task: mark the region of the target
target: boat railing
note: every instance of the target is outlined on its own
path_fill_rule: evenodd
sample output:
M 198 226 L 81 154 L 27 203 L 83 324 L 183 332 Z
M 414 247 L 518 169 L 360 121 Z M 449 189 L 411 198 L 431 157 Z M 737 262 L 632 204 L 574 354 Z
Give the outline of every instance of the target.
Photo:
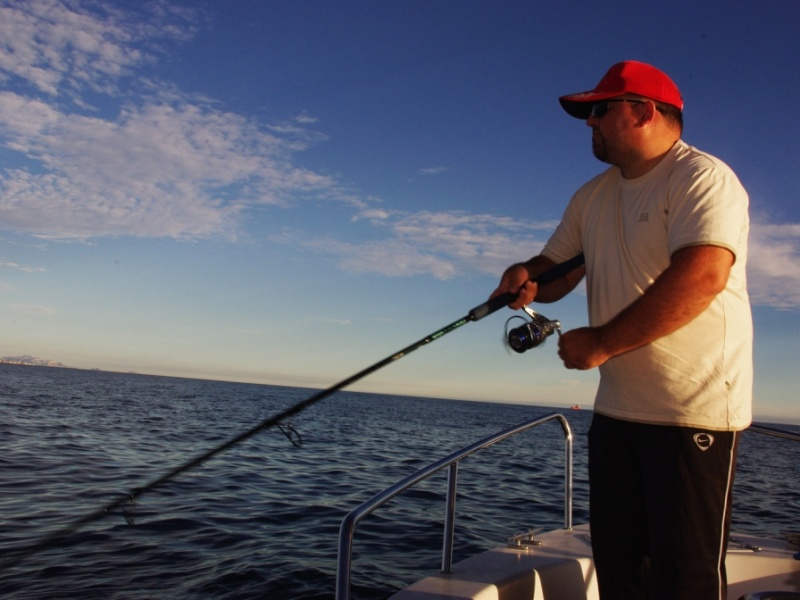
M 745 431 L 749 431 L 774 437 L 792 440 L 796 442 L 800 442 L 800 434 L 791 431 L 753 424 Z
M 430 477 L 444 468 L 448 468 L 441 572 L 450 573 L 452 568 L 458 464 L 461 460 L 495 444 L 548 422 L 556 419 L 560 424 L 564 433 L 565 443 L 564 477 L 565 481 L 564 523 L 565 529 L 572 529 L 573 486 L 572 481 L 573 435 L 567 419 L 559 413 L 550 413 L 489 436 L 457 451 L 419 470 L 369 499 L 345 516 L 340 527 L 337 571 L 336 600 L 349 600 L 353 540 L 356 526 L 359 521 L 396 496 Z

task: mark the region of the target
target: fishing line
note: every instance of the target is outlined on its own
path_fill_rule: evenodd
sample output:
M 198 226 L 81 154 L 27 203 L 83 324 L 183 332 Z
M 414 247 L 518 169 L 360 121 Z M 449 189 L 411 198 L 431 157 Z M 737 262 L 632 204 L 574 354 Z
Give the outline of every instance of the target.
M 298 431 L 291 424 L 287 424 L 283 425 L 280 423 L 275 424 L 279 430 L 284 434 L 293 446 L 298 447 L 302 447 L 303 442 L 302 437 Z
M 100 509 L 45 537 L 38 542 L 25 548 L 10 551 L 14 556 L 0 563 L 0 571 L 13 567 L 29 557 L 77 532 L 82 527 L 100 519 L 122 507 L 124 516 L 129 524 L 133 522 L 133 507 L 138 497 L 262 431 L 270 428 L 301 412 L 338 391 L 348 386 L 470 322 L 479 320 L 506 306 L 516 298 L 516 294 L 504 293 L 472 309 L 467 315 L 436 331 L 390 356 L 321 391 L 275 415 L 264 420 L 256 425 L 210 450 L 176 467 L 142 487 L 135 488 Z M 543 285 L 560 279 L 584 263 L 584 256 L 581 254 L 553 267 L 530 280 Z M 294 445 L 291 436 L 287 435 Z

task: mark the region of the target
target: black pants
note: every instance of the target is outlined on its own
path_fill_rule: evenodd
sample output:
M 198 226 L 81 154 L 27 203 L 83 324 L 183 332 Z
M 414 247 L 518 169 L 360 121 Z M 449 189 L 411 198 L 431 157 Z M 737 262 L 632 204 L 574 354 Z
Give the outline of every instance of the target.
M 725 552 L 730 524 L 731 493 L 739 438 L 739 432 L 706 431 L 692 428 L 652 425 L 623 421 L 595 414 L 589 434 L 590 517 L 592 543 L 601 600 L 724 600 L 726 596 Z

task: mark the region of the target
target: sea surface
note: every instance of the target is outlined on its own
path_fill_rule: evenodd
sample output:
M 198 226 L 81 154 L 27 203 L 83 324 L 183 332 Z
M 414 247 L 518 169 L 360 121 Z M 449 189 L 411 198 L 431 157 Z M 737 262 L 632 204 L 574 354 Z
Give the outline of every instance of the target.
M 339 527 L 345 515 L 378 492 L 420 468 L 483 437 L 557 410 L 553 408 L 338 392 L 294 416 L 284 427 L 264 430 L 112 511 L 102 509 L 173 470 L 314 394 L 315 390 L 56 368 L 0 365 L 0 597 L 28 599 L 330 599 L 334 598 Z M 553 421 L 466 459 L 460 464 L 454 559 L 504 543 L 507 537 L 534 527 L 563 528 L 563 432 Z M 353 558 L 352 598 L 381 599 L 440 567 L 446 479 L 444 470 L 420 487 L 409 490 L 363 520 L 356 529 Z M 800 444 L 749 433 L 743 436 L 735 495 L 734 530 L 775 535 L 800 524 Z M 592 411 L 564 409 L 574 433 L 574 521 L 587 520 L 586 435 Z M 799 427 L 779 426 L 797 432 Z

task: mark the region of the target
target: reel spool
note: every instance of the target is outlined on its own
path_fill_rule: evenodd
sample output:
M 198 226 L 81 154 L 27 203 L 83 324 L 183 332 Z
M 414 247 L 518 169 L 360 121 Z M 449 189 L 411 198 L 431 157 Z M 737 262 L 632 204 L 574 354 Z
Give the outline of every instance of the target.
M 550 320 L 527 306 L 522 308 L 532 319 L 528 321 L 523 317 L 515 315 L 507 320 L 505 326 L 504 341 L 507 348 L 517 353 L 523 353 L 544 343 L 549 336 L 556 332 L 561 333 L 561 323 L 557 320 Z M 523 320 L 523 324 L 509 330 L 509 324 L 516 319 Z

